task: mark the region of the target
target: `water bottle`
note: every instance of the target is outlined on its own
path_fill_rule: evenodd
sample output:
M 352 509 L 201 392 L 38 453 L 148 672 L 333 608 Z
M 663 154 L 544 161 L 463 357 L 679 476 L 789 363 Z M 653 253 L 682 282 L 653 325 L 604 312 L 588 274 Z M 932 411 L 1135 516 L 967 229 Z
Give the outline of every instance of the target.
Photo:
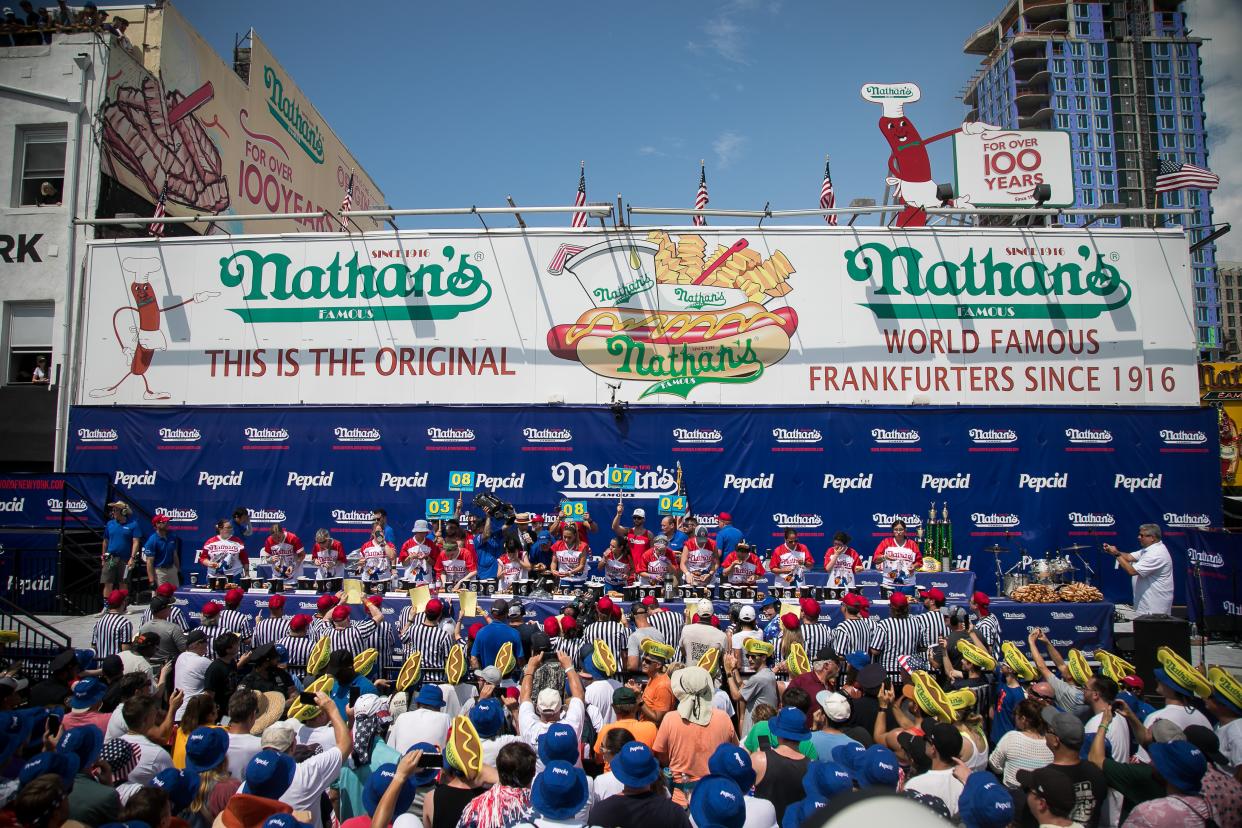
M 664 577 L 663 594 L 663 600 L 668 601 L 673 601 L 677 598 L 677 594 L 675 584 L 675 580 L 672 572 L 666 572 Z

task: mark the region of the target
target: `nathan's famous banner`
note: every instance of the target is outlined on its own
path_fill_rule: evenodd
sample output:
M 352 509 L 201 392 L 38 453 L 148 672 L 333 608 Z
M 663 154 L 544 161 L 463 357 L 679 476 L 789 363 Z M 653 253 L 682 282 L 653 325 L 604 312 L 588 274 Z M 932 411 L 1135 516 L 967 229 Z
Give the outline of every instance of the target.
M 110 47 L 106 95 L 101 114 L 105 170 L 130 189 L 155 203 L 166 189 L 169 215 L 219 214 L 222 218 L 210 232 L 282 232 L 295 229 L 340 230 L 337 217 L 320 217 L 298 221 L 244 222 L 245 215 L 338 210 L 352 178 L 352 208 L 365 210 L 385 203 L 381 193 L 261 40 L 253 32 L 248 84 L 205 42 L 172 5 L 167 6 L 147 13 L 147 43 L 152 47 L 149 71 L 119 44 Z M 373 219 L 354 219 L 357 229 L 372 230 L 379 226 Z
M 564 503 L 580 505 L 601 527 L 588 539 L 594 552 L 604 551 L 619 503 L 628 526 L 632 507 L 643 506 L 653 526 L 661 509 L 672 511 L 680 477 L 691 511 L 713 528 L 721 510 L 767 555 L 792 527 L 815 554 L 818 572 L 835 531 L 846 531 L 858 551 L 868 557 L 898 518 L 916 535 L 928 521 L 930 508 L 951 521 L 954 567 L 975 572 L 978 587 L 994 594 L 997 544 L 1001 567 L 1030 575 L 1032 560 L 1065 557 L 1077 581 L 1089 571 L 1111 600 L 1131 601 L 1130 579 L 1101 548 L 1105 542 L 1133 550 L 1140 523 L 1159 523 L 1172 544 L 1190 529 L 1220 526 L 1221 506 L 1213 415 L 1198 407 L 1007 408 L 1003 407 L 742 405 L 633 406 L 616 416 L 609 405 L 446 406 L 310 405 L 236 406 L 226 393 L 216 406 L 73 406 L 67 468 L 104 475 L 149 514 L 164 514 L 191 550 L 213 535 L 215 522 L 244 504 L 257 527 L 247 542 L 256 556 L 271 522 L 283 521 L 307 543 L 322 526 L 353 550 L 367 538 L 374 507 L 386 508 L 398 538 L 407 537 L 416 520 L 455 510 L 458 498 L 471 511 L 475 492 L 492 491 L 518 509 L 555 514 Z M 616 465 L 634 470 L 627 480 L 606 473 Z M 30 494 L 28 509 L 43 503 Z
M 616 402 L 1081 405 L 1118 404 L 1197 405 L 1198 398 L 1187 244 L 1179 231 L 792 229 L 627 229 L 620 231 L 505 231 L 111 241 L 91 244 L 81 399 L 126 403 L 444 403 Z
M 1220 448 L 1220 473 L 1222 485 L 1227 491 L 1242 486 L 1238 468 L 1240 441 L 1242 437 L 1242 363 L 1222 362 L 1209 362 L 1199 364 L 1199 380 L 1202 404 L 1215 410 L 1218 424 Z

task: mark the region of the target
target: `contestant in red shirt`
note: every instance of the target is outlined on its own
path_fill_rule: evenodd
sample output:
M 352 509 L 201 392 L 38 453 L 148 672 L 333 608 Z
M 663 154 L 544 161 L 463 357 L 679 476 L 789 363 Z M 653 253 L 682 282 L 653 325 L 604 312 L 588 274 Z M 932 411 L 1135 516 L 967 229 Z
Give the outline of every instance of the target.
M 442 543 L 442 550 L 433 567 L 442 589 L 449 591 L 456 591 L 462 587 L 462 582 L 477 576 L 477 565 L 473 550 L 463 547 L 457 540 L 447 539 Z
M 766 572 L 761 562 L 755 553 L 754 546 L 742 541 L 737 546 L 734 551 L 725 558 L 723 564 L 724 576 L 728 583 L 735 586 L 754 586 L 758 580 L 764 576 Z
M 333 539 L 327 529 L 320 529 L 316 532 L 315 541 L 311 551 L 311 558 L 316 571 L 315 577 L 323 580 L 343 577 L 346 555 L 340 541 Z
M 242 559 L 244 552 L 244 544 L 233 536 L 231 522 L 227 520 L 219 520 L 216 525 L 217 534 L 204 543 L 198 561 L 207 567 L 210 576 L 240 577 L 246 572 Z
M 674 554 L 669 550 L 667 538 L 663 535 L 656 535 L 653 540 L 652 544 L 643 554 L 639 562 L 639 573 L 643 584 L 656 584 L 663 583 L 666 575 L 670 573 L 677 579 L 679 562 Z
M 680 569 L 688 586 L 707 586 L 715 582 L 720 561 L 719 551 L 714 541 L 709 538 L 707 528 L 696 525 L 682 549 L 680 564 Z
M 834 535 L 833 544 L 827 552 L 824 559 L 824 567 L 828 574 L 828 587 L 840 589 L 846 589 L 855 587 L 855 573 L 862 568 L 862 561 L 857 551 L 849 545 L 851 538 L 846 532 L 838 532 Z
M 881 540 L 877 546 L 873 556 L 873 568 L 881 572 L 886 580 L 894 583 L 903 584 L 912 580 L 915 572 L 922 568 L 922 556 L 916 541 L 906 536 L 906 526 L 902 520 L 896 520 L 891 524 L 892 536 Z
M 607 586 L 620 589 L 624 587 L 633 585 L 636 573 L 636 564 L 624 538 L 620 537 L 613 537 L 603 556 L 604 581 Z
M 632 513 L 632 527 L 623 526 L 620 522 L 623 511 L 623 502 L 619 502 L 612 524 L 612 529 L 617 535 L 625 537 L 629 548 L 635 560 L 640 562 L 640 566 L 655 537 L 652 532 L 645 527 L 645 510 L 641 508 L 635 508 Z
M 280 522 L 271 524 L 269 537 L 265 540 L 264 549 L 265 555 L 273 570 L 273 576 L 279 580 L 291 579 L 301 576 L 306 555 L 302 543 L 296 534 L 286 530 Z
M 404 580 L 418 584 L 430 583 L 433 579 L 434 565 L 440 554 L 440 547 L 430 535 L 430 526 L 427 520 L 420 519 L 414 524 L 411 538 L 406 540 L 399 551 L 398 560 L 407 565 Z
M 773 551 L 770 560 L 770 571 L 778 576 L 779 582 L 789 585 L 799 585 L 802 581 L 803 571 L 814 568 L 814 559 L 806 546 L 798 541 L 796 529 L 786 528 L 784 535 L 784 543 Z
M 562 530 L 561 540 L 551 546 L 552 560 L 552 573 L 560 579 L 560 584 L 565 587 L 572 587 L 584 584 L 587 578 L 586 570 L 590 551 L 586 542 L 579 539 L 577 529 L 574 524 L 565 523 Z

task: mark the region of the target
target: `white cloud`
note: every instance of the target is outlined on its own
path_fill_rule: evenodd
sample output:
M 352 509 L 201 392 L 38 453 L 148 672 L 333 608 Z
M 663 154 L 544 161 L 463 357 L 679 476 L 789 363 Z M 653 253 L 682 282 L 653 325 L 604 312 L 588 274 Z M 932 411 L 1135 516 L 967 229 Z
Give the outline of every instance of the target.
M 690 40 L 687 45 L 690 50 L 699 53 L 712 52 L 732 63 L 743 65 L 750 63 L 745 36 L 748 27 L 739 22 L 738 18 L 748 14 L 763 10 L 773 15 L 779 14 L 782 6 L 779 0 L 732 0 L 721 5 L 715 16 L 708 19 L 702 26 L 703 40 Z
M 719 167 L 725 168 L 729 166 L 743 154 L 748 138 L 732 131 L 724 131 L 713 142 L 713 149 L 717 157 Z
M 638 154 L 646 156 L 664 156 L 667 154 L 654 146 L 650 145 L 644 145 L 638 148 Z
M 1234 0 L 1192 0 L 1187 6 L 1188 21 L 1193 35 L 1207 38 L 1201 50 L 1206 99 L 1205 104 L 1208 132 L 1209 166 L 1221 179 L 1220 188 L 1212 194 L 1215 222 L 1233 222 L 1235 229 L 1217 241 L 1217 259 L 1242 260 L 1242 173 L 1242 6 Z

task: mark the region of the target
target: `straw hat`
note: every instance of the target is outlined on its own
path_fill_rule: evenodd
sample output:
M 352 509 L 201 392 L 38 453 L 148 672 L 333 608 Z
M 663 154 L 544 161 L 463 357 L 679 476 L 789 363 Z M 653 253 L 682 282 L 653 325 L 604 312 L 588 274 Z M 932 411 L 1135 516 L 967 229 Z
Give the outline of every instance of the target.
M 261 736 L 266 728 L 280 720 L 284 713 L 285 705 L 285 699 L 279 692 L 271 691 L 264 692 L 254 691 L 258 699 L 258 710 L 255 721 L 251 729 L 251 735 Z

